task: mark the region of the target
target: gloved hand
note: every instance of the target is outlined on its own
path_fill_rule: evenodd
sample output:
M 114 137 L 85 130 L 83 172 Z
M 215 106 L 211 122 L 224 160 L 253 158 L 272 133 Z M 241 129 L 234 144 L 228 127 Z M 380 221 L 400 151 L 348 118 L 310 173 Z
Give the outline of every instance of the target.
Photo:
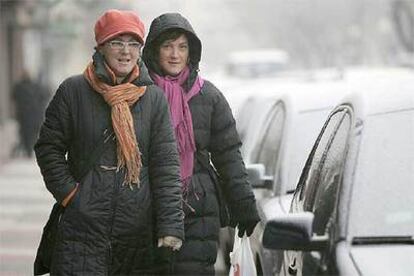
M 254 229 L 258 222 L 257 220 L 249 220 L 247 221 L 239 222 L 238 225 L 237 224 L 239 230 L 238 235 L 241 239 L 244 235 L 245 232 L 248 237 L 253 233 Z
M 167 236 L 158 239 L 158 247 L 168 247 L 172 249 L 173 251 L 177 251 L 181 248 L 182 244 L 182 240 L 178 238 L 171 236 Z

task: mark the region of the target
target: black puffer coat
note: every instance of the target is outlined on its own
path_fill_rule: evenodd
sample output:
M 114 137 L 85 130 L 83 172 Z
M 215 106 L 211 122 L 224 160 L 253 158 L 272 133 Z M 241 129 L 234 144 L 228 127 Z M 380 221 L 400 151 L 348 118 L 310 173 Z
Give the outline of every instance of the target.
M 46 118 L 41 130 L 40 137 L 35 147 L 36 156 L 47 187 L 59 203 L 62 201 L 75 186 L 76 181 L 80 183 L 79 189 L 67 207 L 59 224 L 57 244 L 54 251 L 51 275 L 140 275 L 153 273 L 154 263 L 158 258 L 154 250 L 158 237 L 169 236 L 184 238 L 181 186 L 179 176 L 179 162 L 174 135 L 171 128 L 167 102 L 161 90 L 152 83 L 145 68 L 141 66 L 140 78 L 132 82 L 138 86 L 147 85 L 146 93 L 131 108 L 143 165 L 140 177 L 140 188 L 131 189 L 126 185 L 122 185 L 125 171 L 116 172 L 117 159 L 116 141 L 110 140 L 98 162 L 83 179 L 77 179 L 78 172 L 104 131 L 111 127 L 110 114 L 111 110 L 101 95 L 94 91 L 83 76 L 79 75 L 65 80 L 60 86 L 46 111 Z M 104 72 L 99 62 L 97 72 Z M 95 54 L 95 62 L 99 61 L 99 55 Z
M 192 98 L 189 103 L 192 117 L 195 140 L 197 149 L 193 175 L 188 196 L 188 203 L 194 210 L 187 206 L 184 207 L 185 215 L 185 241 L 182 248 L 177 254 L 174 268 L 175 274 L 181 275 L 185 274 L 189 275 L 214 274 L 214 264 L 216 260 L 220 224 L 219 219 L 217 193 L 212 179 L 205 164 L 209 164 L 210 158 L 223 180 L 224 187 L 222 187 L 227 199 L 234 222 L 249 221 L 259 221 L 253 192 L 247 178 L 245 167 L 239 150 L 241 142 L 237 133 L 231 110 L 223 94 L 209 81 L 205 81 L 200 93 Z M 173 28 L 185 29 L 189 41 L 190 53 L 190 63 L 191 73 L 187 84 L 190 88 L 197 75 L 198 65 L 201 55 L 201 43 L 187 20 L 178 14 L 165 14 L 155 19 L 152 23 L 143 52 L 143 58 L 149 69 L 158 74 L 162 74 L 156 60 L 157 50 L 154 45 L 154 41 L 162 33 Z

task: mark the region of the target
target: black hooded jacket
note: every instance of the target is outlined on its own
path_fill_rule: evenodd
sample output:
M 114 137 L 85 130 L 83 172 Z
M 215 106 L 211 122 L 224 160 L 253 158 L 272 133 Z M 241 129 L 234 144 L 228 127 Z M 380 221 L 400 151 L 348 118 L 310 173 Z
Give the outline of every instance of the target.
M 229 206 L 232 219 L 235 223 L 247 221 L 259 221 L 253 192 L 247 178 L 247 173 L 240 152 L 241 141 L 236 130 L 235 123 L 231 110 L 223 94 L 210 82 L 206 80 L 200 92 L 189 101 L 189 106 L 191 110 L 196 147 L 194 171 L 187 200 L 189 206 L 184 206 L 185 216 L 185 241 L 176 258 L 175 273 L 197 275 L 214 273 L 213 266 L 216 260 L 218 235 L 220 226 L 219 219 L 217 193 L 215 186 L 206 166 L 211 161 L 222 179 L 223 189 Z M 201 54 L 201 43 L 188 21 L 178 13 L 168 13 L 160 16 L 152 22 L 143 52 L 143 59 L 150 71 L 163 75 L 157 63 L 157 50 L 154 45 L 157 38 L 162 33 L 172 29 L 180 29 L 185 32 L 189 42 L 190 60 L 190 75 L 187 86 L 191 87 L 197 76 Z
M 52 260 L 51 275 L 140 275 L 153 272 L 155 267 L 157 238 L 167 236 L 174 236 L 184 239 L 181 187 L 179 176 L 179 162 L 174 135 L 171 128 L 167 102 L 161 90 L 152 84 L 144 65 L 141 65 L 139 78 L 132 82 L 137 86 L 147 86 L 146 92 L 131 108 L 137 139 L 141 153 L 142 165 L 139 188 L 132 189 L 127 185 L 123 185 L 124 170 L 117 171 L 117 147 L 115 139 L 107 140 L 104 151 L 98 161 L 82 180 L 77 176 L 95 145 L 105 131 L 111 128 L 111 109 L 100 94 L 94 91 L 82 74 L 68 78 L 59 87 L 47 109 L 45 121 L 41 129 L 40 136 L 35 147 L 36 158 L 48 189 L 59 203 L 75 188 L 75 184 L 79 182 L 79 188 L 64 212 L 59 224 L 57 240 Z M 103 69 L 102 56 L 94 54 L 97 75 L 108 82 Z

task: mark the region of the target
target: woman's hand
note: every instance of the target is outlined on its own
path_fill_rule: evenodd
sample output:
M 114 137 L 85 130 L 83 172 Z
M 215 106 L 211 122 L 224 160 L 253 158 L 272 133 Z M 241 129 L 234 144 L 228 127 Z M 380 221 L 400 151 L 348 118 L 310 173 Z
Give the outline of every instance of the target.
M 167 236 L 158 239 L 158 247 L 168 247 L 172 249 L 173 251 L 177 251 L 181 248 L 182 244 L 182 240 L 178 238 L 171 236 Z
M 245 232 L 248 238 L 252 234 L 254 230 L 254 229 L 258 222 L 257 220 L 249 220 L 247 221 L 239 222 L 238 225 L 237 224 L 239 230 L 238 235 L 241 239 L 244 235 Z
M 76 193 L 78 189 L 79 183 L 76 183 L 76 187 L 70 192 L 62 202 L 63 203 L 61 203 L 63 207 L 66 207 L 67 205 L 71 200 Z

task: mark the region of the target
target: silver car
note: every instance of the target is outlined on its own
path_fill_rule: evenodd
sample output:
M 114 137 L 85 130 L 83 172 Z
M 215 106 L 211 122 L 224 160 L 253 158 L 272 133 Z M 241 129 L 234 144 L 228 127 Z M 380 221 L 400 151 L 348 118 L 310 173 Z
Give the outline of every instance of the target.
M 285 250 L 281 275 L 412 275 L 412 268 L 414 261 L 414 104 L 414 74 L 411 73 L 398 80 L 380 79 L 374 82 L 354 86 L 356 91 L 354 95 L 347 98 L 332 111 L 317 139 L 306 163 L 295 191 L 289 214 L 279 214 L 267 223 L 263 236 L 263 245 L 270 249 Z
M 258 274 L 271 275 L 278 272 L 283 257 L 282 252 L 273 252 L 263 247 L 261 242 L 265 223 L 278 215 L 288 213 L 294 190 L 302 168 L 326 117 L 336 104 L 346 93 L 347 89 L 343 82 L 310 83 L 299 90 L 288 91 L 285 95 L 268 101 L 272 103 L 272 108 L 268 110 L 266 123 L 251 153 L 251 160 L 256 163 L 247 164 L 250 181 L 255 190 L 258 208 L 261 219 L 250 239 L 252 248 L 255 258 Z

